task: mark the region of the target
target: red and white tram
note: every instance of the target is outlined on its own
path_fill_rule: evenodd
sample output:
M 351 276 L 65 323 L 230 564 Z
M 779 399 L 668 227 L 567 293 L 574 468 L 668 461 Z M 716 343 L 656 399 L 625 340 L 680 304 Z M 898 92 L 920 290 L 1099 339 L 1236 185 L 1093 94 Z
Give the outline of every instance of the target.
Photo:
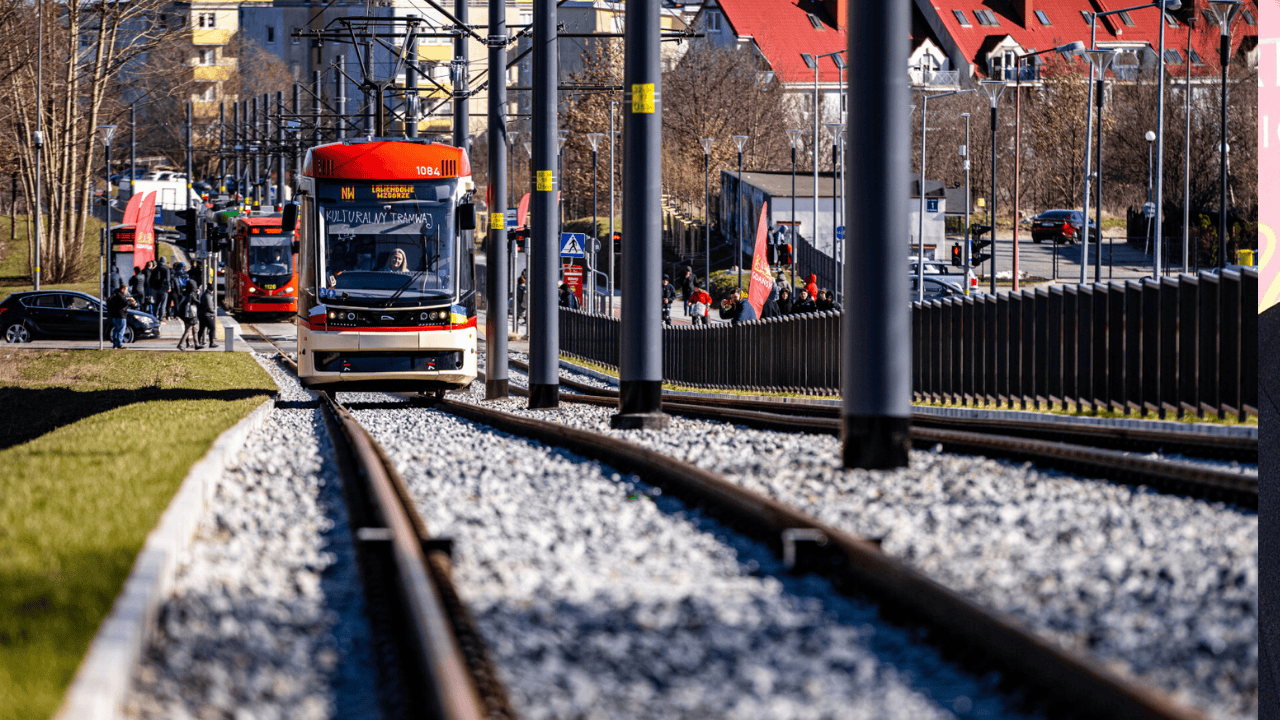
M 314 147 L 307 152 L 296 205 L 285 208 L 285 229 L 291 227 L 295 211 L 299 233 L 298 368 L 303 385 L 342 391 L 379 390 L 435 392 L 466 387 L 477 377 L 477 328 L 473 246 L 467 233 L 475 227 L 470 163 L 463 149 L 416 139 L 354 139 Z

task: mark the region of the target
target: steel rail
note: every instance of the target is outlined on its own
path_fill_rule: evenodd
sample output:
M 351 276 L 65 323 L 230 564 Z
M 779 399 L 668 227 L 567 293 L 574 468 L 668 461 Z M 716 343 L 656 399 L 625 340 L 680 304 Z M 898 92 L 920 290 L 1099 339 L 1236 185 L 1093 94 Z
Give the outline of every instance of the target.
M 1176 453 L 1198 458 L 1232 460 L 1244 463 L 1257 463 L 1258 444 L 1256 439 L 1208 436 L 1186 431 L 1151 430 L 1142 428 L 1068 424 L 1027 419 L 972 418 L 950 417 L 915 411 L 911 419 L 913 431 L 920 428 L 994 434 L 1056 442 L 1061 441 L 1101 448 L 1148 452 Z M 710 407 L 761 412 L 777 415 L 835 419 L 839 417 L 839 406 L 801 402 L 778 403 L 741 397 L 733 398 L 711 396 L 699 397 L 687 393 L 676 395 L 664 393 L 664 402 L 691 406 Z M 616 398 L 617 392 L 561 378 L 560 387 L 585 395 Z M 528 365 L 512 359 L 511 366 L 524 370 Z M 803 423 L 797 423 L 794 430 L 810 431 Z
M 1007 673 L 1024 681 L 1055 702 L 1096 718 L 1200 718 L 1200 713 L 1180 705 L 1161 693 L 1127 682 L 1094 659 L 1066 651 L 1039 637 L 1019 622 L 995 612 L 934 581 L 904 563 L 883 553 L 875 543 L 831 527 L 797 510 L 735 484 L 720 475 L 614 437 L 524 417 L 448 398 L 436 402 L 436 408 L 508 433 L 552 445 L 636 474 L 687 501 L 692 500 L 747 534 L 762 539 L 782 555 L 790 569 L 823 573 L 843 592 L 864 593 L 878 599 L 884 607 L 924 623 L 967 649 L 976 650 Z
M 480 720 L 488 715 L 462 651 L 430 565 L 428 555 L 443 554 L 441 550 L 426 551 L 423 546 L 425 528 L 417 514 L 407 505 L 404 490 L 397 486 L 377 444 L 350 414 L 326 392 L 320 394 L 322 401 L 338 425 L 358 468 L 359 481 L 365 485 L 376 515 L 384 525 L 384 535 L 390 542 L 396 570 L 396 584 L 412 627 L 414 650 L 423 670 L 423 676 L 411 681 L 426 687 L 432 716 L 452 720 Z

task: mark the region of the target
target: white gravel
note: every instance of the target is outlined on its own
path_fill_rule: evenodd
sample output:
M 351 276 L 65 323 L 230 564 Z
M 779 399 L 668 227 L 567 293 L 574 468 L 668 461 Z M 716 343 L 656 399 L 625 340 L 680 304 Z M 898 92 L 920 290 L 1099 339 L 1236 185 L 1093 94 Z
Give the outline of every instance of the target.
M 613 434 L 713 471 L 852 533 L 881 540 L 884 551 L 909 563 L 939 581 L 1020 620 L 1066 648 L 1089 652 L 1117 671 L 1137 677 L 1218 718 L 1250 718 L 1257 712 L 1257 514 L 1237 507 L 1182 498 L 1008 462 L 913 449 L 910 468 L 894 471 L 839 471 L 840 443 L 834 436 L 779 433 L 674 416 L 667 431 L 612 431 L 607 426 L 614 409 L 565 403 L 556 411 L 528 411 L 522 398 L 496 404 L 517 413 Z M 527 376 L 512 369 L 512 384 L 524 384 Z M 469 399 L 479 401 L 484 393 L 474 391 Z
M 368 629 L 339 480 L 333 468 L 332 451 L 318 410 L 276 410 L 248 440 L 233 467 L 218 481 L 192 544 L 180 563 L 172 593 L 162 606 L 153 639 L 135 679 L 128 705 L 131 718 L 294 718 L 379 717 Z M 269 360 L 263 363 L 282 387 L 282 399 L 310 399 L 295 380 Z
M 511 437 L 431 409 L 363 409 L 352 412 L 385 447 L 404 476 L 432 533 L 455 538 L 455 584 L 472 610 L 521 718 L 856 718 L 1017 717 L 991 675 L 978 680 L 958 670 L 908 632 L 879 622 L 876 608 L 839 597 L 823 579 L 786 577 L 769 552 L 641 482 L 565 452 Z M 341 395 L 341 401 L 379 401 L 378 395 Z

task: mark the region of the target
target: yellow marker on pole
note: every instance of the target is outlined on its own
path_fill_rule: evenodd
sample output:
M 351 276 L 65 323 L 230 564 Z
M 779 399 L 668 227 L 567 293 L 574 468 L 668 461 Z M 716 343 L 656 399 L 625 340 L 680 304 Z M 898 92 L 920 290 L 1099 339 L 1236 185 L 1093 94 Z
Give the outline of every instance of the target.
M 655 83 L 644 83 L 642 84 L 632 84 L 631 89 L 632 99 L 631 112 L 634 114 L 652 114 L 656 112 L 655 91 Z
M 542 192 L 549 192 L 554 190 L 554 175 L 552 170 L 539 170 L 536 174 L 536 190 Z
M 494 230 L 503 230 L 505 227 L 505 215 L 502 213 L 490 213 L 490 227 Z

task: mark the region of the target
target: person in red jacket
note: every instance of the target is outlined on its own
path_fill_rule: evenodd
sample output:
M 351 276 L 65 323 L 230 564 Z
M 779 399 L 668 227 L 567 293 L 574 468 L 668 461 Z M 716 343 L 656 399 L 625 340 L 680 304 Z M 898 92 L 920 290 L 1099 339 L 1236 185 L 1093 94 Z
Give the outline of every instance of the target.
M 806 280 L 805 290 L 807 290 L 809 299 L 815 299 L 818 295 L 818 288 L 816 284 L 816 274 L 810 274 Z
M 702 287 L 696 287 L 693 291 L 690 297 L 690 309 L 691 323 L 695 325 L 699 324 L 708 325 L 708 312 L 712 303 L 712 298 Z

